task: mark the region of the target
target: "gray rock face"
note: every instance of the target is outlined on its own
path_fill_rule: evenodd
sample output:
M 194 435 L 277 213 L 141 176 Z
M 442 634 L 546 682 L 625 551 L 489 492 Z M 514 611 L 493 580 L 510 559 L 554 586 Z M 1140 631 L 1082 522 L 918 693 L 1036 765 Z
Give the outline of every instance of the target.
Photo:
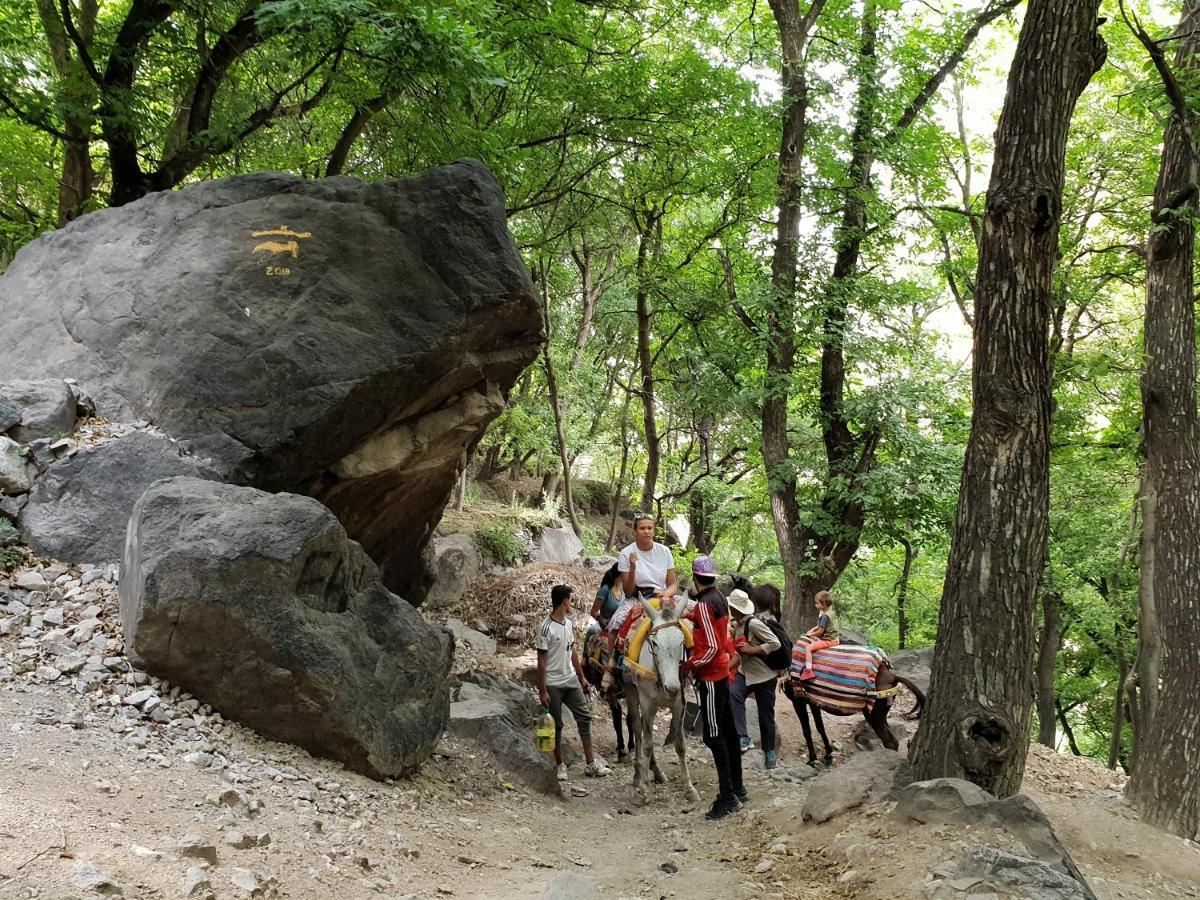
M 68 385 L 60 379 L 37 381 L 15 380 L 0 386 L 0 424 L 11 420 L 15 410 L 18 419 L 0 430 L 8 432 L 18 442 L 25 443 L 38 438 L 54 438 L 70 434 L 74 429 L 76 417 L 76 396 Z M 7 351 L 0 350 L 0 356 L 11 352 L 12 343 Z M 7 374 L 19 375 L 24 373 L 19 370 Z M 0 309 L 4 302 L 0 298 Z
M 802 821 L 818 824 L 825 822 L 874 798 L 882 797 L 891 787 L 893 776 L 904 760 L 899 754 L 887 751 L 855 753 L 846 763 L 819 776 L 812 784 L 801 810 Z
M 132 432 L 116 439 L 80 450 L 76 455 L 51 463 L 36 483 L 21 514 L 20 525 L 25 542 L 39 554 L 68 561 L 115 562 L 122 558 L 129 516 L 138 498 L 155 481 L 176 476 L 216 477 L 216 473 L 195 458 L 182 456 L 177 445 L 163 436 L 142 432 Z
M 461 533 L 433 539 L 428 553 L 431 582 L 422 605 L 429 608 L 450 607 L 458 604 L 471 582 L 480 575 L 482 567 L 482 558 L 474 543 L 469 536 Z
M 20 445 L 7 437 L 0 436 L 0 492 L 12 495 L 25 493 L 30 490 L 33 480 L 33 469 Z
M 933 646 L 916 650 L 902 650 L 890 655 L 890 661 L 894 670 L 914 680 L 923 691 L 928 691 L 931 675 L 932 662 L 934 651 Z
M 1058 839 L 1047 817 L 1027 795 L 1018 794 L 1000 801 L 975 784 L 960 779 L 940 778 L 927 781 L 910 783 L 893 789 L 892 796 L 896 801 L 895 815 L 902 819 L 941 825 L 971 825 L 982 824 L 1003 829 L 1015 837 L 1038 862 L 1074 879 L 1082 886 L 1086 883 L 1067 850 Z M 977 872 L 968 872 L 964 874 L 982 874 Z
M 501 410 L 503 393 L 537 354 L 543 326 L 528 274 L 507 232 L 500 186 L 480 163 L 465 160 L 410 179 L 369 184 L 346 178 L 308 181 L 276 173 L 234 177 L 150 195 L 130 205 L 89 214 L 23 248 L 0 281 L 0 313 L 8 338 L 0 349 L 0 380 L 73 377 L 89 388 L 101 413 L 122 420 L 147 419 L 206 458 L 224 481 L 316 496 L 336 513 L 348 531 L 382 567 L 387 584 L 404 593 L 421 582 L 420 554 L 452 488 L 462 454 Z
M 583 543 L 568 526 L 559 528 L 546 528 L 542 530 L 534 555 L 535 559 L 541 560 L 559 565 L 577 565 L 582 561 Z
M 294 743 L 374 777 L 406 775 L 428 757 L 447 720 L 451 635 L 426 623 L 409 604 L 387 591 L 379 581 L 377 568 L 327 509 L 313 499 L 189 478 L 176 478 L 156 483 L 135 504 L 120 579 L 120 605 L 127 653 L 132 660 L 270 738 Z

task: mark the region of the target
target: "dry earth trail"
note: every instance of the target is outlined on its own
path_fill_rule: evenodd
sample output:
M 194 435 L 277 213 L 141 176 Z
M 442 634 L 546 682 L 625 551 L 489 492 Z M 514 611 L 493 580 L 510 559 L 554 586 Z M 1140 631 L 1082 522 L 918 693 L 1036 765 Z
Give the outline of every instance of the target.
M 720 823 L 706 823 L 701 814 L 715 792 L 709 755 L 695 738 L 689 743 L 693 776 L 705 801 L 696 807 L 681 797 L 672 753 L 660 757 L 671 783 L 654 789 L 646 807 L 634 805 L 627 764 L 608 779 L 586 779 L 577 765 L 570 783 L 583 794 L 563 801 L 546 798 L 515 784 L 473 745 L 446 738 L 418 777 L 393 783 L 375 782 L 287 745 L 266 741 L 141 673 L 121 671 L 115 588 L 99 579 L 76 596 L 47 601 L 32 614 L 54 622 L 62 610 L 60 631 L 84 628 L 116 668 L 90 692 L 80 692 L 80 676 L 54 670 L 37 639 L 12 629 L 0 636 L 0 900 L 90 898 L 118 893 L 128 898 L 279 897 L 311 900 L 371 898 L 710 898 L 931 898 L 931 873 L 968 840 L 999 842 L 987 829 L 902 825 L 890 817 L 887 803 L 855 809 L 820 826 L 801 822 L 801 805 L 814 780 L 782 781 L 763 773 L 757 752 L 747 755 L 750 808 Z M 1093 764 L 1033 748 L 1027 784 L 1101 899 L 1200 896 L 1200 847 L 1142 825 L 1120 796 L 1122 778 Z M 789 709 L 780 705 L 785 767 L 803 759 L 798 727 Z M 830 727 L 843 757 L 855 751 L 855 722 L 841 721 Z M 153 692 L 172 713 L 154 716 L 128 703 L 140 691 Z M 597 714 L 598 749 L 613 758 L 612 728 Z M 480 664 L 464 651 L 460 666 Z

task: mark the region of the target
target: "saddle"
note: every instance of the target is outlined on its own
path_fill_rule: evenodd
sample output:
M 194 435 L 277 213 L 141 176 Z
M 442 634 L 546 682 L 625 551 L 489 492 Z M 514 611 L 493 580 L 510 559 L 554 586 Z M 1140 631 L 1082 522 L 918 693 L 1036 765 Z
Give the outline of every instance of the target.
M 793 647 L 791 674 L 794 684 L 800 685 L 810 700 L 829 712 L 840 715 L 848 715 L 873 709 L 874 701 L 882 698 L 875 688 L 879 667 L 890 665 L 886 654 L 881 648 L 849 644 L 843 644 L 816 651 L 812 656 L 812 664 L 815 677 L 803 682 L 796 680 L 804 667 L 806 644 L 816 640 L 806 635 L 796 641 Z
M 651 620 L 647 617 L 639 604 L 632 608 L 619 633 L 617 645 L 622 654 L 622 665 L 641 679 L 651 679 L 656 677 L 656 673 L 640 664 L 641 653 L 646 640 L 651 635 Z M 658 627 L 674 627 L 677 623 L 684 635 L 684 647 L 690 650 L 693 645 L 692 632 L 692 622 L 685 620 L 678 620 Z M 660 609 L 660 600 L 655 599 L 647 601 L 654 609 Z

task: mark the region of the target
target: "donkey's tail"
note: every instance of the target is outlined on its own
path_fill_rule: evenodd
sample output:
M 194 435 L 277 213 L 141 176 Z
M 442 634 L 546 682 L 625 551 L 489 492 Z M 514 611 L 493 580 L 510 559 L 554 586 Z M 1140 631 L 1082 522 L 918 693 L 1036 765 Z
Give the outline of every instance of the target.
M 918 685 L 911 679 L 898 673 L 893 669 L 891 673 L 898 683 L 902 684 L 910 690 L 916 699 L 916 705 L 912 711 L 905 716 L 909 719 L 920 719 L 926 700 L 925 695 Z

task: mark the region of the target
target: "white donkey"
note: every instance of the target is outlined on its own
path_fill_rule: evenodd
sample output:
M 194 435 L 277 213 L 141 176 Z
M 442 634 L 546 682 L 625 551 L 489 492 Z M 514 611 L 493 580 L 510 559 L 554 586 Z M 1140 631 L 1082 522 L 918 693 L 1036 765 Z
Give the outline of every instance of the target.
M 632 730 L 636 737 L 634 786 L 640 797 L 645 797 L 646 755 L 655 785 L 667 781 L 656 762 L 653 724 L 659 708 L 670 708 L 672 717 L 668 740 L 673 740 L 688 799 L 695 802 L 700 799 L 691 779 L 687 764 L 683 718 L 685 703 L 679 671 L 685 657 L 685 631 L 680 620 L 687 604 L 681 599 L 676 605 L 665 601 L 661 612 L 642 599 L 642 607 L 651 624 L 635 665 L 629 667 L 636 675 L 635 683 L 626 686 L 625 695 L 633 723 Z

